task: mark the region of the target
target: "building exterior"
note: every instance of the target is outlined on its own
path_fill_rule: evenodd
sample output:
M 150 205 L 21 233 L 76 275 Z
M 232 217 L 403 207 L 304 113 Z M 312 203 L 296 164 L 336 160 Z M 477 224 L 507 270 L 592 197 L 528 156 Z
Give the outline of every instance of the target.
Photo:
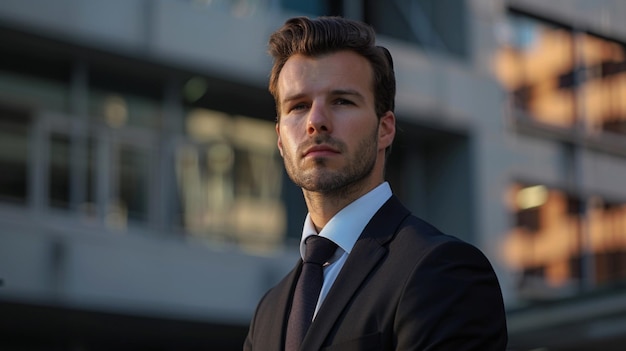
M 273 101 L 266 88 L 271 63 L 266 51 L 267 36 L 293 15 L 341 15 L 370 22 L 394 57 L 398 83 L 397 110 L 399 133 L 386 172 L 393 189 L 415 213 L 447 232 L 478 245 L 491 260 L 501 281 L 507 308 L 511 350 L 621 350 L 626 338 L 626 26 L 626 3 L 619 0 L 508 0 L 344 0 L 340 1 L 248 0 L 0 0 L 0 348 L 18 350 L 239 350 L 258 299 L 296 262 L 298 238 L 306 211 L 300 191 L 286 178 L 275 144 Z

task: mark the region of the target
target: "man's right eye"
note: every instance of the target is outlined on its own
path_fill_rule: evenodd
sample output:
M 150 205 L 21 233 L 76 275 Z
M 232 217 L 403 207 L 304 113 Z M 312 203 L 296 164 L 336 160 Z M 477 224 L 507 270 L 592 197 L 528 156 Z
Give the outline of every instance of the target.
M 304 110 L 307 106 L 307 105 L 303 103 L 293 105 L 290 109 L 290 111 L 297 111 Z

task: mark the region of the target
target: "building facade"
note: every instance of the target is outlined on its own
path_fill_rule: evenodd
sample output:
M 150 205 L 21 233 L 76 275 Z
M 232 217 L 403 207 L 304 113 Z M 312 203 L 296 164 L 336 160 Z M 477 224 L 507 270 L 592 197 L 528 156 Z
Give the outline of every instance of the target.
M 622 1 L 450 0 L 344 0 L 340 1 L 246 0 L 1 0 L 0 5 L 0 348 L 19 350 L 152 350 L 239 349 L 260 296 L 290 269 L 298 257 L 297 244 L 306 210 L 301 193 L 286 177 L 275 143 L 273 100 L 266 89 L 271 63 L 266 51 L 267 37 L 292 15 L 340 15 L 370 22 L 394 57 L 398 87 L 396 110 L 399 131 L 386 174 L 395 193 L 418 215 L 443 230 L 475 244 L 489 257 L 500 279 L 507 308 L 511 350 L 619 350 L 626 339 L 626 185 L 626 21 L 626 5 Z

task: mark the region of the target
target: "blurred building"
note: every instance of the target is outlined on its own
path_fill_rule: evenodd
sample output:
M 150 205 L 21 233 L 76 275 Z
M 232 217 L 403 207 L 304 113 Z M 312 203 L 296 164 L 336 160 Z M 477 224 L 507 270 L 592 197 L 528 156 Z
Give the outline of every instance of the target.
M 0 349 L 22 350 L 239 350 L 258 299 L 296 263 L 298 238 L 306 211 L 300 190 L 287 179 L 275 146 L 273 101 L 266 88 L 271 63 L 266 51 L 267 36 L 292 15 L 342 15 L 371 23 L 394 56 L 398 84 L 397 111 L 399 131 L 387 172 L 393 189 L 417 215 L 480 247 L 492 261 L 500 278 L 508 311 L 511 350 L 621 350 L 626 340 L 626 97 L 626 3 L 620 0 L 502 0 L 325 0 L 0 0 Z

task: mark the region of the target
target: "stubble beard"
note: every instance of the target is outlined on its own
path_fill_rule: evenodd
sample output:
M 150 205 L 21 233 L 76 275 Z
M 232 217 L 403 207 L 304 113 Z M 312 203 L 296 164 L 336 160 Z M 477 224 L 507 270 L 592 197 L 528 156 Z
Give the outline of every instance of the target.
M 360 192 L 365 185 L 364 180 L 372 174 L 376 162 L 377 152 L 377 139 L 378 129 L 377 127 L 371 137 L 364 139 L 359 143 L 358 148 L 352 155 L 348 155 L 347 163 L 339 169 L 328 169 L 329 160 L 323 157 L 318 158 L 314 160 L 315 165 L 306 169 L 302 169 L 297 165 L 293 155 L 285 155 L 284 161 L 286 170 L 290 178 L 296 185 L 305 190 L 311 192 L 315 192 L 326 196 L 335 198 L 350 197 L 352 194 Z M 320 144 L 325 143 L 337 148 L 345 154 L 346 148 L 344 144 L 334 140 L 327 136 L 322 136 L 315 139 L 315 144 Z

